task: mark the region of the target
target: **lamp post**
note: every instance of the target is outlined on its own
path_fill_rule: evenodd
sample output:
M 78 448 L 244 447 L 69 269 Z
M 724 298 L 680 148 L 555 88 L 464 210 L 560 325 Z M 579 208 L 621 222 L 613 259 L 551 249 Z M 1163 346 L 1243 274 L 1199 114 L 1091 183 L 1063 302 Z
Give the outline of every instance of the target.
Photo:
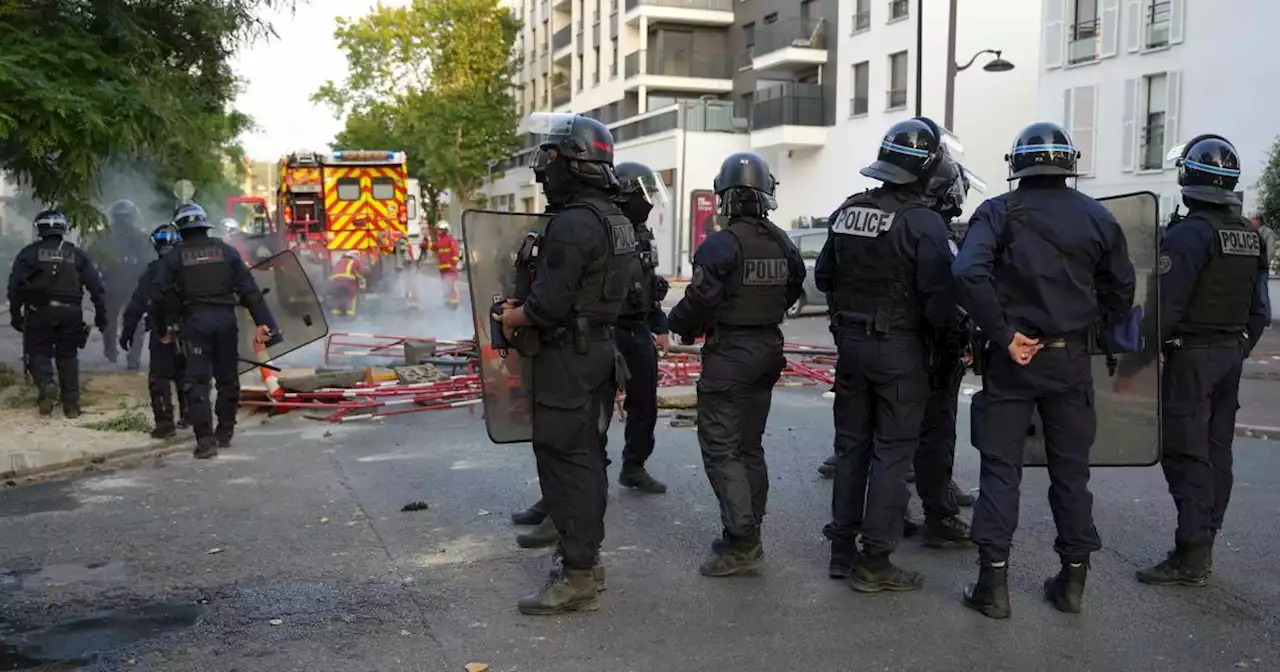
M 981 55 L 989 54 L 995 57 L 983 66 L 985 72 L 1006 72 L 1015 68 L 1014 64 L 1002 58 L 1000 50 L 984 49 L 976 53 L 963 65 L 956 64 L 957 10 L 958 0 L 950 0 L 950 12 L 948 20 L 947 67 L 945 95 L 944 127 L 954 132 L 955 80 L 958 73 L 971 67 Z M 917 85 L 917 96 L 919 96 L 919 85 Z

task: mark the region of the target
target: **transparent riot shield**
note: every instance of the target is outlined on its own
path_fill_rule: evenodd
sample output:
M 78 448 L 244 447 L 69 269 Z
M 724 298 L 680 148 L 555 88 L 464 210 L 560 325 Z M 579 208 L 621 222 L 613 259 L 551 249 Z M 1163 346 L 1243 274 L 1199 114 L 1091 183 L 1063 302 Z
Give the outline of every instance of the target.
M 513 297 L 516 292 L 517 259 L 530 231 L 541 236 L 551 218 L 546 215 L 468 210 L 462 214 L 462 232 L 466 254 L 466 269 L 478 347 L 487 433 L 493 443 L 518 443 L 532 441 L 532 390 L 529 360 L 513 349 L 502 350 L 494 347 L 491 309 L 495 303 Z
M 1160 408 L 1160 359 L 1158 355 L 1132 379 L 1132 388 L 1122 394 L 1114 390 L 1115 377 L 1110 372 L 1105 356 L 1093 357 L 1094 403 L 1097 419 L 1097 434 L 1090 456 L 1091 466 L 1151 466 L 1159 461 L 1161 440 Z M 1135 271 L 1135 306 L 1141 308 L 1143 319 L 1155 327 L 1154 333 L 1159 333 L 1159 298 L 1158 271 L 1160 229 L 1159 197 L 1151 192 L 1139 192 L 1098 199 L 1115 217 L 1124 232 Z M 1033 416 L 1024 452 L 1024 465 L 1029 466 L 1047 466 L 1047 459 L 1042 422 L 1037 411 Z M 1143 349 L 1158 349 L 1158 344 L 1144 343 Z
M 292 251 L 283 251 L 250 268 L 251 273 L 259 286 L 279 328 L 279 336 L 264 349 L 253 342 L 256 328 L 248 309 L 237 308 L 239 339 L 240 374 L 252 370 L 256 364 L 269 361 L 324 338 L 329 332 L 322 306 L 301 263 Z

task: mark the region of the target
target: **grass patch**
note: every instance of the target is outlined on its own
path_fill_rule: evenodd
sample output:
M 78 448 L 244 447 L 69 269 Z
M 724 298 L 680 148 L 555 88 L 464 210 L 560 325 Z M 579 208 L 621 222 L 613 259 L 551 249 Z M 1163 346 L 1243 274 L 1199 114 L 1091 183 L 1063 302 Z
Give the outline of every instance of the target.
M 6 399 L 6 406 L 13 409 L 32 407 L 36 405 L 38 398 L 38 391 L 35 387 L 24 382 L 19 389 Z
M 137 432 L 146 433 L 151 431 L 152 427 L 150 422 L 144 414 L 136 411 L 127 411 L 108 419 L 82 425 L 88 429 L 99 431 L 130 432 Z
M 7 364 L 0 363 L 0 389 L 7 388 L 19 384 L 23 382 L 23 376 Z

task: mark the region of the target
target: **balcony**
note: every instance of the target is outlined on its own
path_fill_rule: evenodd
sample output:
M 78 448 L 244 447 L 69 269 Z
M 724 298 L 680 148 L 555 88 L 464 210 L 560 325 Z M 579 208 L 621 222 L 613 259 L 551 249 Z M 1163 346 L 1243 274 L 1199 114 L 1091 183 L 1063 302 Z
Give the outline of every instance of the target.
M 552 0 L 551 5 L 553 9 L 566 12 L 571 11 L 571 0 Z
M 682 52 L 667 56 L 654 51 L 642 50 L 626 55 L 624 64 L 625 90 L 635 90 L 642 86 L 667 91 L 713 93 L 730 93 L 733 88 L 731 60 L 725 54 L 706 54 Z
M 828 59 L 826 34 L 828 27 L 825 19 L 809 20 L 794 19 L 776 22 L 759 28 L 751 52 L 751 65 L 755 71 L 808 69 L 815 65 L 827 64 Z
M 870 10 L 864 10 L 853 13 L 853 33 L 856 34 L 870 29 L 871 25 L 871 14 Z
M 572 101 L 571 85 L 567 82 L 557 84 L 551 87 L 551 104 L 552 108 L 558 108 L 568 104 Z
M 1144 49 L 1162 49 L 1170 44 L 1171 6 L 1170 0 L 1165 0 L 1151 3 L 1146 9 L 1144 20 Z
M 1068 49 L 1068 64 L 1074 64 L 1087 63 L 1098 59 L 1100 34 L 1099 26 L 1100 22 L 1096 19 L 1073 24 L 1070 28 L 1070 39 Z
M 556 55 L 557 60 L 569 54 L 563 52 L 569 49 L 572 44 L 572 35 L 570 26 L 565 26 L 553 34 L 551 44 L 551 51 Z
M 752 106 L 750 121 L 751 145 L 754 150 L 780 150 L 813 149 L 825 146 L 828 140 L 828 125 L 822 86 L 811 84 L 785 84 L 756 92 L 758 97 Z
M 734 0 L 625 0 L 625 21 L 630 25 L 638 25 L 641 17 L 647 17 L 650 22 L 672 23 L 689 25 L 730 26 L 734 24 Z

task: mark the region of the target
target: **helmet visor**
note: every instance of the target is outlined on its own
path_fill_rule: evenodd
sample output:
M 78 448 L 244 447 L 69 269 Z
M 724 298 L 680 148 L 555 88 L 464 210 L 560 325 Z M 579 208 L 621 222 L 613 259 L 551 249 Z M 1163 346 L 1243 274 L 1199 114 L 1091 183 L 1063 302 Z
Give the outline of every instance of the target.
M 573 128 L 576 118 L 574 114 L 561 113 L 535 112 L 524 118 L 518 128 L 519 132 L 544 136 L 552 135 L 557 136 L 568 135 Z
M 635 191 L 642 194 L 645 200 L 656 208 L 666 207 L 671 201 L 668 190 L 661 177 L 655 171 L 626 179 L 623 183 L 623 192 L 630 192 Z
M 37 227 L 59 227 L 68 228 L 68 219 L 61 213 L 47 213 L 39 216 L 33 224 Z
M 1182 142 L 1173 147 L 1166 155 L 1164 160 L 1168 163 L 1173 163 L 1176 165 L 1180 165 L 1178 163 L 1182 158 L 1188 144 L 1187 142 Z
M 969 190 L 977 191 L 979 193 L 985 193 L 987 187 L 987 183 L 977 175 L 962 165 L 960 167 Z

